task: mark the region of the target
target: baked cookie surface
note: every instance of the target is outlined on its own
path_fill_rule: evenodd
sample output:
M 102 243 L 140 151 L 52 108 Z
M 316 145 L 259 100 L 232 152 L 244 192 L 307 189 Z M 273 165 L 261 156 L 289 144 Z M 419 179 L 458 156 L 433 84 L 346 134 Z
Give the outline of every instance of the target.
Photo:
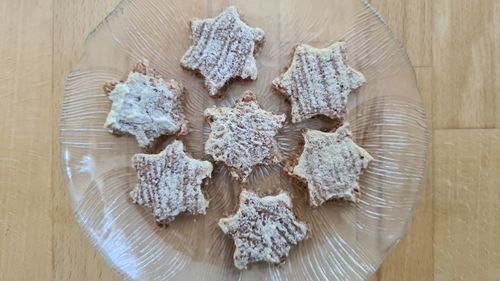
M 310 205 L 317 207 L 328 200 L 336 198 L 356 202 L 360 196 L 359 183 L 359 177 L 373 159 L 369 153 L 354 143 L 352 139 L 352 135 L 348 124 L 345 124 L 332 133 L 327 133 L 315 130 L 305 130 L 304 135 L 305 143 L 303 151 L 299 158 L 296 166 L 288 169 L 290 174 L 297 177 L 306 183 L 309 196 Z
M 292 204 L 290 196 L 286 193 L 281 193 L 275 196 L 260 197 L 256 194 L 248 191 L 243 190 L 240 195 L 240 202 L 239 209 L 235 215 L 227 218 L 223 218 L 219 220 L 219 226 L 223 232 L 231 237 L 234 241 L 236 248 L 234 254 L 234 264 L 239 269 L 246 269 L 248 264 L 261 261 L 265 261 L 276 264 L 283 262 L 288 255 L 291 247 L 296 245 L 307 236 L 308 228 L 305 223 L 298 221 L 292 210 Z
M 253 28 L 244 23 L 241 19 L 236 8 L 231 6 L 216 17 L 202 20 L 195 19 L 191 22 L 192 36 L 192 44 L 181 59 L 181 65 L 188 69 L 199 71 L 205 79 L 205 84 L 211 96 L 217 95 L 219 91 L 229 80 L 239 77 L 243 79 L 249 78 L 253 80 L 257 78 L 258 72 L 254 55 L 256 48 L 256 44 L 261 43 L 264 39 L 264 31 L 259 28 Z
M 161 77 L 155 70 L 151 68 L 147 62 L 139 62 L 129 74 L 126 82 L 114 82 L 106 84 L 104 88 L 112 102 L 112 106 L 104 125 L 111 133 L 118 134 L 127 134 L 135 136 L 140 147 L 144 148 L 148 147 L 159 137 L 163 135 L 183 134 L 187 133 L 187 120 L 185 119 L 183 103 L 184 99 L 184 89 L 182 85 L 174 80 L 164 81 Z
M 276 114 L 263 110 L 256 101 L 256 96 L 251 92 L 246 92 L 244 97 L 239 100 L 232 108 L 224 107 L 216 107 L 205 109 L 204 114 L 210 126 L 211 131 L 205 146 L 205 152 L 213 157 L 214 160 L 224 162 L 228 167 L 232 176 L 244 183 L 255 165 L 268 165 L 280 162 L 282 157 L 275 137 L 279 130 L 282 128 L 286 118 L 285 114 Z
M 212 164 L 207 161 L 202 161 L 194 159 L 185 154 L 182 141 L 175 141 L 166 147 L 161 153 L 153 155 L 147 154 L 137 154 L 133 156 L 132 163 L 137 173 L 138 181 L 137 185 L 130 194 L 132 201 L 137 204 L 143 206 L 152 212 L 157 222 L 161 224 L 167 224 L 174 220 L 180 213 L 199 214 L 205 214 L 207 208 L 209 203 L 205 197 L 201 189 L 201 185 L 204 179 L 211 176 L 213 168 Z
M 291 104 L 292 123 L 296 123 L 321 114 L 333 118 L 342 118 L 346 111 L 347 100 L 351 90 L 359 88 L 365 81 L 365 77 L 359 72 L 347 65 L 347 59 L 345 43 L 340 42 L 323 49 L 315 48 L 305 44 L 296 45 L 291 64 L 287 70 L 277 78 L 273 80 L 273 86 L 287 97 Z

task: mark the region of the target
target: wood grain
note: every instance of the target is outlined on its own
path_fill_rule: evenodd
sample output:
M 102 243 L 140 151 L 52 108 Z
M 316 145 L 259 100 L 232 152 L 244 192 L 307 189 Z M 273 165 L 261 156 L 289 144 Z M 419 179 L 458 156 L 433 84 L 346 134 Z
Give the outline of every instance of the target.
M 500 213 L 499 204 L 500 146 L 500 117 L 500 1 L 494 0 L 371 0 L 405 47 L 416 70 L 417 80 L 427 106 L 433 139 L 430 154 L 426 187 L 407 235 L 393 250 L 373 280 L 381 281 L 396 280 L 498 280 L 500 259 Z M 113 8 L 120 0 L 22 0 L 0 2 L 0 79 L 2 86 L 0 108 L 0 186 L 0 280 L 118 280 L 91 246 L 74 220 L 59 171 L 58 138 L 59 116 L 64 80 L 81 55 L 84 38 Z M 473 131 L 466 128 L 482 128 Z
M 500 273 L 500 191 L 500 130 L 448 130 L 435 132 L 434 143 L 434 231 L 435 281 L 456 280 L 484 280 L 489 281 L 498 280 Z
M 52 1 L 0 1 L 0 82 L 2 86 L 0 96 L 0 175 L 0 280 L 52 280 L 52 216 L 51 179 L 52 135 L 46 133 L 52 130 L 53 113 L 51 109 L 52 98 Z
M 434 109 L 434 115 L 438 117 L 433 120 L 436 129 L 479 128 L 499 128 L 500 110 L 500 83 L 498 83 L 500 62 L 500 2 L 496 0 L 460 0 L 441 0 L 433 2 L 433 48 Z
M 391 28 L 399 42 L 404 46 L 412 63 L 416 67 L 428 67 L 432 65 L 432 0 L 370 0 L 369 2 L 377 9 L 387 23 Z

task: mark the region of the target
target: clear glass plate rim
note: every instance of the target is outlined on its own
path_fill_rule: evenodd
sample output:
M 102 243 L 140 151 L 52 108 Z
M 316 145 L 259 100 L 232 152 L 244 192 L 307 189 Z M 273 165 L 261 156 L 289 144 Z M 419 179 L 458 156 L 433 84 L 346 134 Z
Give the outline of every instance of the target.
M 107 266 L 121 278 L 125 280 L 129 280 L 128 276 L 121 268 L 111 261 L 103 247 L 99 247 L 98 243 L 84 226 L 84 222 L 77 210 L 78 208 L 73 198 L 71 198 L 71 190 L 72 186 L 70 178 L 65 169 L 66 167 L 64 163 L 65 153 L 63 141 L 61 138 L 62 125 L 59 130 L 59 150 L 60 172 L 62 176 L 62 180 L 68 192 L 70 193 L 71 207 L 72 212 L 78 224 L 85 236 L 91 243 L 92 247 L 103 257 Z M 411 216 L 405 223 L 402 234 L 383 254 L 383 258 L 380 263 L 376 265 L 376 268 L 380 268 L 388 253 L 397 245 L 406 234 L 415 213 L 415 210 L 420 200 L 424 184 L 428 171 L 428 167 L 427 163 L 428 159 L 429 140 L 429 131 L 427 113 L 424 106 L 422 108 L 426 122 L 424 125 L 425 143 L 424 170 L 423 175 L 419 183 L 420 188 L 417 195 L 410 212 Z M 119 17 L 122 10 L 134 0 L 121 0 L 117 5 L 87 36 L 83 44 L 83 50 L 77 62 L 68 75 L 65 81 L 64 94 L 67 90 L 66 85 L 68 81 L 79 68 L 87 56 L 87 47 L 98 32 L 114 17 Z M 412 76 L 416 81 L 416 75 L 415 70 L 407 53 L 394 33 L 377 9 L 367 0 L 353 0 L 362 2 L 365 6 L 380 22 L 384 27 L 389 36 L 398 44 L 400 51 L 406 61 L 411 67 Z M 64 118 L 62 110 L 60 112 L 60 125 L 64 124 Z M 419 95 L 419 99 L 423 103 L 420 91 L 417 84 L 417 91 Z M 372 276 L 377 272 L 375 271 L 370 275 Z M 66 99 L 65 93 L 63 98 Z

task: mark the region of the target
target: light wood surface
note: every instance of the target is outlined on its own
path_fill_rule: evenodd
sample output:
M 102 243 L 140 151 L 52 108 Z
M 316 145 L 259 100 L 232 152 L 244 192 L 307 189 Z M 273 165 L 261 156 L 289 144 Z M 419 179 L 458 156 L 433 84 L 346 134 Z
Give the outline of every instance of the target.
M 51 1 L 41 1 L 34 5 L 25 1 L 0 1 L 0 82 L 2 86 L 0 93 L 0 245 L 0 280 L 17 280 L 21 277 L 25 280 L 50 280 L 53 273 L 52 258 L 53 249 L 52 244 L 53 229 L 52 224 L 52 202 L 53 197 L 51 172 L 52 168 L 51 163 L 53 148 L 52 121 L 55 117 L 52 108 L 52 17 L 53 7 Z
M 442 130 L 435 132 L 434 149 L 435 153 L 434 158 L 434 232 L 435 280 L 498 280 L 500 276 L 500 203 L 500 130 L 496 129 L 489 130 Z
M 432 137 L 426 186 L 416 213 L 407 235 L 393 250 L 373 280 L 437 280 L 499 280 L 500 273 L 500 115 L 500 0 L 371 0 L 391 27 L 406 49 L 415 68 L 420 89 L 426 103 Z M 87 241 L 74 220 L 59 172 L 57 139 L 60 107 L 65 77 L 78 60 L 86 36 L 119 1 L 114 0 L 20 0 L 0 2 L 0 81 L 3 86 L 0 92 L 0 194 L 0 280 L 118 280 Z

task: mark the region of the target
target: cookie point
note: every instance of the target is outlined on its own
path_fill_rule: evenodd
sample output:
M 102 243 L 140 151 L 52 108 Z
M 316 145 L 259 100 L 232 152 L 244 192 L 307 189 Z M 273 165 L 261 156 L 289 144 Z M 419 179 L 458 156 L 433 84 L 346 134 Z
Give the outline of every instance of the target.
M 172 144 L 173 147 L 177 149 L 182 150 L 184 149 L 184 145 L 182 141 L 178 140 L 174 140 Z
M 340 40 L 336 42 L 335 42 L 330 45 L 330 48 L 337 47 L 345 47 L 346 43 L 344 40 Z
M 349 122 L 345 122 L 338 128 L 336 129 L 338 130 L 350 130 L 350 124 Z
M 254 101 L 257 99 L 256 95 L 252 91 L 247 91 L 243 94 L 245 95 L 242 97 L 241 101 L 245 102 L 249 102 Z
M 260 28 L 254 28 L 254 31 L 255 41 L 260 41 L 264 40 L 265 34 L 264 30 Z
M 237 10 L 236 6 L 232 5 L 228 7 L 227 6 L 226 11 L 238 12 L 238 8 Z
M 281 80 L 281 76 L 279 76 L 272 80 L 272 84 L 275 88 L 279 89 L 280 82 Z
M 179 131 L 178 135 L 182 136 L 190 134 L 189 133 L 189 129 L 187 121 L 186 123 L 182 125 Z

